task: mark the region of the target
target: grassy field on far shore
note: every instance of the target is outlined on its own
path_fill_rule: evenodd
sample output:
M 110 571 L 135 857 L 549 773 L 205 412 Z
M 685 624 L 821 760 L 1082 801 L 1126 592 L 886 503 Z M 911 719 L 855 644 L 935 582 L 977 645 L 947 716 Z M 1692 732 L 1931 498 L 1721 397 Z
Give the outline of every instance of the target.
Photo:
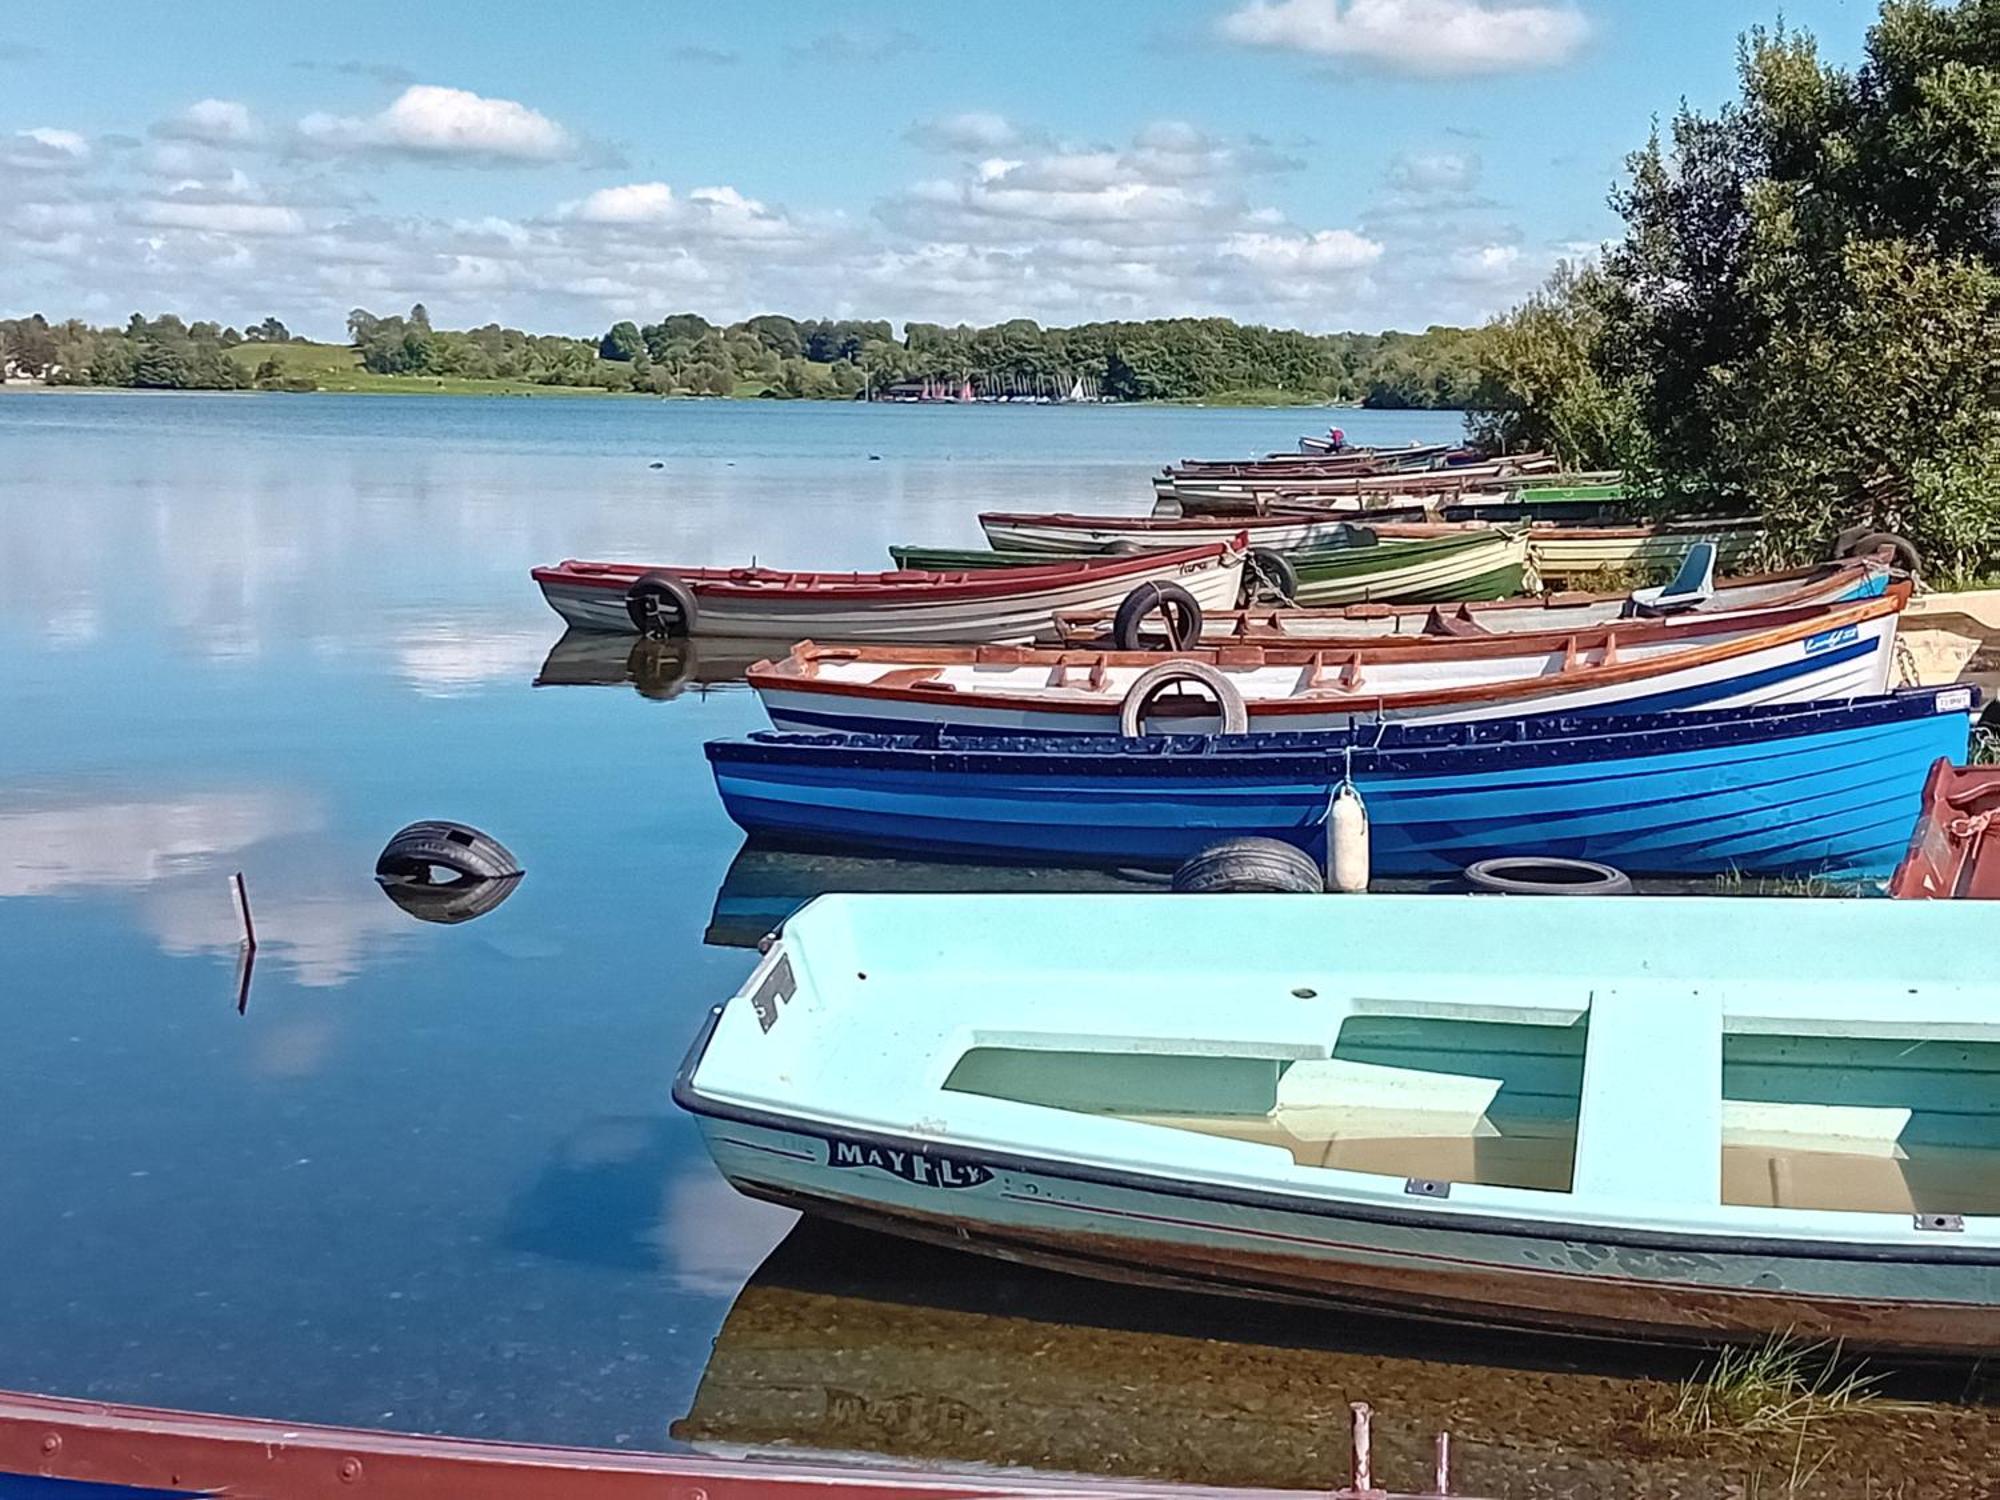
M 346 393 L 485 395 L 603 397 L 614 393 L 596 388 L 548 385 L 510 380 L 376 374 L 361 367 L 359 352 L 345 345 L 296 342 L 283 344 L 244 343 L 229 350 L 229 356 L 253 372 L 267 360 L 275 360 L 287 378 L 312 378 L 322 391 Z

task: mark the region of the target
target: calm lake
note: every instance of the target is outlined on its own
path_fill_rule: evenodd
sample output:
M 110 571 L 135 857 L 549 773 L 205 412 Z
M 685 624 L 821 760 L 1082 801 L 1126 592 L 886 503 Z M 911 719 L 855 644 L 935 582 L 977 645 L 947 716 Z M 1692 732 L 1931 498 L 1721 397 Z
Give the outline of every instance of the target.
M 1163 409 L 906 408 L 616 401 L 7 393 L 0 413 L 0 1387 L 460 1435 L 635 1446 L 773 1444 L 1326 1489 L 1346 1472 L 1346 1402 L 1374 1402 L 1379 1476 L 1401 1486 L 1426 1481 L 1434 1432 L 1452 1429 L 1460 1494 L 1851 1494 L 1877 1476 L 1905 1495 L 1992 1493 L 2000 1424 L 1978 1372 L 1925 1376 L 1907 1392 L 1950 1402 L 1825 1429 L 1801 1486 L 1794 1443 L 1688 1449 L 1657 1430 L 1689 1356 L 1616 1352 L 1080 1282 L 806 1223 L 734 1195 L 669 1102 L 670 1080 L 701 1016 L 749 972 L 756 938 L 818 889 L 1101 887 L 1119 877 L 746 852 L 713 795 L 701 742 L 761 726 L 756 698 L 676 650 L 567 640 L 527 572 L 561 556 L 876 568 L 891 541 L 976 545 L 979 508 L 1148 510 L 1148 472 L 1173 457 L 1255 455 L 1336 420 L 1359 442 L 1453 437 L 1455 415 Z M 503 906 L 462 927 L 413 921 L 371 879 L 375 854 L 398 826 L 428 816 L 471 821 L 509 844 L 529 873 Z M 246 875 L 262 946 L 240 1014 L 233 871 Z
M 1358 441 L 1450 438 L 1454 414 L 1154 409 L 926 408 L 571 400 L 10 393 L 0 399 L 0 931 L 7 1035 L 0 1070 L 0 1386 L 307 1419 L 555 1441 L 662 1445 L 690 1403 L 732 1299 L 792 1222 L 727 1190 L 667 1093 L 697 1019 L 748 973 L 755 937 L 818 882 L 881 881 L 881 868 L 749 859 L 723 891 L 740 839 L 715 800 L 700 744 L 762 725 L 755 697 L 740 688 L 676 690 L 670 664 L 640 693 L 622 681 L 628 645 L 548 664 L 550 678 L 611 676 L 618 686 L 536 686 L 562 628 L 527 578 L 530 565 L 567 556 L 876 568 L 892 541 L 975 544 L 981 507 L 1148 510 L 1148 471 L 1182 455 L 1254 455 L 1337 421 Z M 529 873 L 504 907 L 462 928 L 414 922 L 373 884 L 373 857 L 393 830 L 422 816 L 474 822 L 509 844 Z M 237 925 L 226 877 L 244 872 L 262 942 L 245 1012 L 236 1012 Z

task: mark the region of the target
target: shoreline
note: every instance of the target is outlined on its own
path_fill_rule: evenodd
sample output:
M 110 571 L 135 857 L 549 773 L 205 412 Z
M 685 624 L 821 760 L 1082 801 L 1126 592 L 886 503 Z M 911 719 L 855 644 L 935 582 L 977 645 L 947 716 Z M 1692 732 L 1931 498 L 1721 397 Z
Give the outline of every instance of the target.
M 1393 407 L 1371 408 L 1355 403 L 1274 399 L 1245 399 L 1228 394 L 1207 398 L 1170 398 L 1136 401 L 1059 402 L 962 401 L 863 401 L 852 398 L 783 397 L 759 395 L 666 395 L 580 386 L 493 383 L 497 388 L 466 389 L 461 386 L 427 386 L 413 381 L 409 386 L 374 385 L 307 390 L 152 387 L 52 384 L 36 381 L 0 381 L 0 394 L 84 394 L 100 396 L 195 396 L 303 398 L 333 396 L 511 399 L 577 398 L 678 403 L 826 406 L 858 405 L 893 408 L 939 408 L 1126 409 L 1163 408 L 1328 411 L 1386 413 L 1395 412 L 1437 413 L 1457 408 Z

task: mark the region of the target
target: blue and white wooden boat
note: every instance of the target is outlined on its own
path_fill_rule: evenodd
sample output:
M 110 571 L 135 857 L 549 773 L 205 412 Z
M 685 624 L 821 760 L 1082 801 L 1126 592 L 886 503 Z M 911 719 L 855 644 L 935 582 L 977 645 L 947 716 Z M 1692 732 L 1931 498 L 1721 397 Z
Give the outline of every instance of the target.
M 1055 863 L 1175 865 L 1216 839 L 1243 834 L 1280 838 L 1323 856 L 1325 815 L 1333 786 L 1350 775 L 1369 809 L 1373 871 L 1387 876 L 1451 872 L 1489 856 L 1539 854 L 1600 860 L 1637 874 L 1890 875 L 1909 841 L 1929 767 L 1941 756 L 1963 758 L 1977 691 L 1959 685 L 1835 703 L 1687 713 L 1360 727 L 1336 733 L 1107 737 L 761 734 L 712 742 L 706 749 L 725 808 L 746 832 L 771 840 L 950 856 Z
M 970 733 L 1133 733 L 1151 708 L 1168 727 L 1205 728 L 1215 721 L 1217 701 L 1261 731 L 1340 730 L 1359 723 L 1459 721 L 1567 713 L 1651 712 L 1842 699 L 1884 693 L 1890 685 L 1897 620 L 1911 587 L 1899 581 L 1877 598 L 1730 615 L 1697 614 L 1548 631 L 1275 645 L 1205 646 L 1173 654 L 1171 673 L 1159 655 L 1140 651 L 800 644 L 779 662 L 757 664 L 746 673 L 776 729 L 893 733 L 941 728 Z M 1203 685 L 1203 696 L 1180 693 L 1160 703 L 1162 691 L 1190 674 Z
M 744 987 L 703 1026 L 673 1089 L 729 1181 L 756 1198 L 964 1248 L 1086 1272 L 1486 1324 L 1700 1343 L 1786 1334 L 1930 1355 L 1986 1357 L 2000 1344 L 2000 985 L 1982 904 L 1739 897 L 1575 900 L 1436 896 L 828 896 L 793 917 Z

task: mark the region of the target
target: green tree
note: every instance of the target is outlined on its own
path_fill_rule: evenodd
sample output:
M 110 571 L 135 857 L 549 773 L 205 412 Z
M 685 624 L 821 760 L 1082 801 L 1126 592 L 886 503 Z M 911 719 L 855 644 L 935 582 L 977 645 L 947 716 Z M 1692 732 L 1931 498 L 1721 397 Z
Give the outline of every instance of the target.
M 1911 536 L 1936 572 L 1974 574 L 2000 560 L 2000 553 L 2000 76 L 2000 0 L 1885 0 L 1857 69 L 1826 64 L 1809 35 L 1783 29 L 1748 33 L 1739 51 L 1739 97 L 1709 116 L 1686 109 L 1630 161 L 1630 178 L 1613 198 L 1627 225 L 1588 301 L 1602 320 L 1580 336 L 1591 345 L 1587 361 L 1571 345 L 1559 362 L 1571 375 L 1536 385 L 1504 362 L 1520 351 L 1503 332 L 1488 374 L 1522 396 L 1508 420 L 1544 433 L 1588 431 L 1603 403 L 1589 391 L 1586 367 L 1602 382 L 1618 423 L 1628 402 L 1643 474 L 1665 494 L 1741 491 L 1759 506 L 1780 557 L 1814 557 L 1841 528 L 1858 523 Z M 1546 311 L 1528 308 L 1512 320 L 1520 337 L 1548 335 Z
M 615 323 L 600 340 L 598 352 L 600 358 L 611 361 L 630 362 L 647 350 L 638 326 L 630 320 Z
M 1605 323 L 1601 305 L 1608 292 L 1603 275 L 1593 269 L 1566 264 L 1559 267 L 1546 286 L 1518 308 L 1490 326 L 1480 349 L 1483 383 L 1474 398 L 1468 433 L 1483 447 L 1494 452 L 1548 451 L 1577 471 L 1623 467 L 1639 462 L 1644 451 L 1633 393 L 1606 377 L 1597 363 Z

